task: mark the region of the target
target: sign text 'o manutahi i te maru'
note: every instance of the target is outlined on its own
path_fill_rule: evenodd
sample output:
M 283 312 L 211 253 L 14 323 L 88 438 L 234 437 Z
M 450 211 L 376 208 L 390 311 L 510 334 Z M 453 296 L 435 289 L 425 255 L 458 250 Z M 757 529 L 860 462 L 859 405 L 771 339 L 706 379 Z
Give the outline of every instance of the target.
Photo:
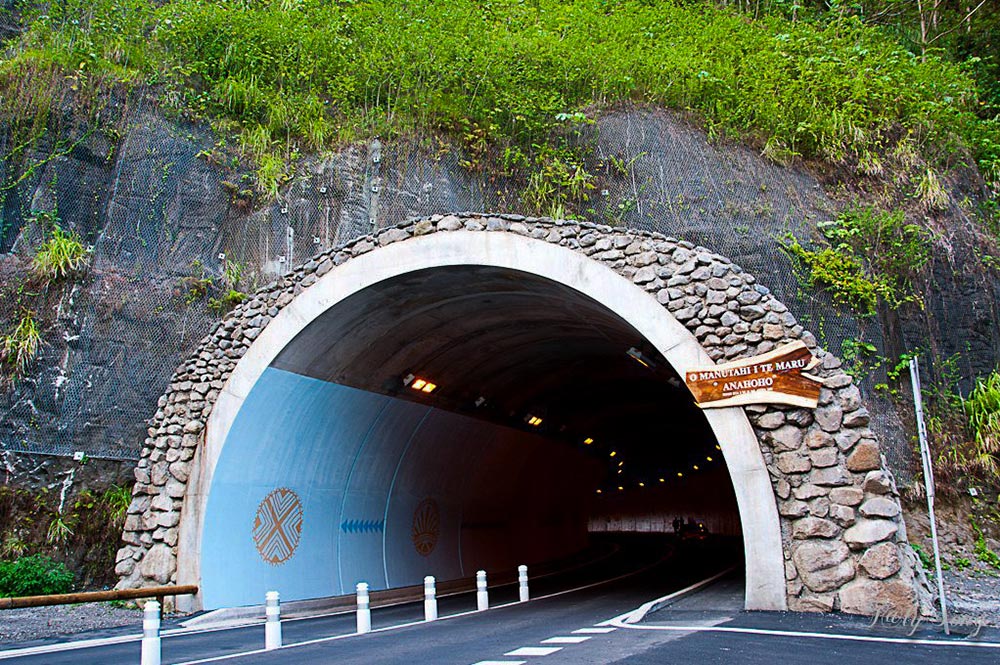
M 782 346 L 768 353 L 730 363 L 686 371 L 686 384 L 691 391 L 698 405 L 703 408 L 716 408 L 754 404 L 783 404 L 808 408 L 817 408 L 822 379 L 805 373 L 820 363 L 800 340 Z

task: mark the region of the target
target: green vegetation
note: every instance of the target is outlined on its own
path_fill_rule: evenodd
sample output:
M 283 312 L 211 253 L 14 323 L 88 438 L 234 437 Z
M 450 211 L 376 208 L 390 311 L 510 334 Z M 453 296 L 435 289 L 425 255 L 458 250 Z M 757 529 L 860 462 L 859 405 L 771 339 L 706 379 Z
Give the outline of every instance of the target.
M 165 103 L 191 116 L 211 119 L 220 130 L 237 134 L 242 152 L 256 161 L 259 189 L 273 193 L 291 177 L 298 155 L 366 136 L 396 134 L 417 129 L 443 129 L 503 153 L 514 146 L 535 163 L 538 149 L 566 117 L 590 108 L 629 102 L 652 103 L 695 113 L 712 134 L 734 133 L 757 143 L 773 158 L 814 157 L 876 173 L 896 154 L 918 157 L 912 168 L 931 175 L 971 152 L 985 174 L 994 177 L 1000 157 L 1000 126 L 977 115 L 982 106 L 974 78 L 930 49 L 919 57 L 882 31 L 843 11 L 808 22 L 768 14 L 754 18 L 706 3 L 614 0 L 453 2 L 375 0 L 331 3 L 326 0 L 178 0 L 162 4 L 139 0 L 70 0 L 38 6 L 28 29 L 0 63 L 0 94 L 25 126 L 40 128 L 54 102 L 51 87 L 62 75 L 85 96 L 113 82 L 163 85 Z M 554 178 L 577 177 L 575 165 L 562 164 Z M 933 195 L 930 179 L 923 186 Z
M 933 571 L 934 567 L 934 563 L 929 554 L 923 550 L 923 549 L 919 544 L 911 543 L 910 546 L 917 556 L 922 566 L 925 571 Z
M 247 294 L 237 289 L 240 284 L 245 267 L 243 264 L 231 261 L 227 261 L 224 265 L 222 283 L 222 291 L 220 296 L 209 298 L 208 307 L 219 315 L 229 311 L 247 299 Z
M 85 266 L 90 253 L 76 233 L 63 231 L 58 225 L 54 225 L 46 241 L 38 248 L 32 261 L 32 269 L 35 275 L 41 282 L 46 283 L 59 280 L 81 272 Z
M 42 343 L 41 331 L 34 312 L 24 309 L 20 314 L 16 323 L 12 330 L 0 338 L 0 365 L 7 370 L 4 374 L 11 379 L 15 379 L 25 373 L 31 361 L 37 354 Z
M 915 224 L 907 224 L 903 211 L 880 212 L 871 207 L 842 212 L 835 220 L 818 224 L 826 246 L 814 250 L 805 248 L 798 239 L 788 236 L 781 246 L 796 263 L 800 278 L 808 287 L 828 291 L 836 305 L 845 306 L 864 316 L 873 315 L 880 300 L 895 309 L 905 303 L 923 304 L 914 284 L 914 279 L 930 259 L 931 245 L 927 232 Z
M 58 545 L 65 544 L 74 533 L 73 526 L 73 520 L 60 514 L 58 514 L 52 517 L 47 530 L 46 542 L 52 545 Z
M 213 284 L 213 280 L 209 277 L 205 277 L 205 269 L 203 264 L 200 260 L 196 259 L 191 263 L 191 274 L 179 280 L 179 286 L 181 290 L 183 300 L 186 305 L 190 305 L 206 297 Z
M 50 557 L 73 566 L 83 584 L 99 586 L 112 583 L 116 552 L 119 546 L 122 524 L 131 500 L 131 493 L 128 487 L 112 486 L 99 494 L 85 488 L 71 497 L 65 497 L 65 505 L 59 506 L 61 494 L 44 488 L 34 491 L 0 484 L 0 558 L 14 560 L 30 555 Z
M 975 464 L 991 475 L 1000 479 L 1000 371 L 995 370 L 991 375 L 978 379 L 975 387 L 964 403 L 970 431 L 974 445 L 972 457 Z
M 126 486 L 113 485 L 106 490 L 102 496 L 102 500 L 107 507 L 109 516 L 115 523 L 121 523 L 124 519 L 126 515 L 132 499 L 132 492 L 130 488 Z
M 46 556 L 37 554 L 10 561 L 0 561 L 0 596 L 5 597 L 67 593 L 72 589 L 74 576 L 63 563 L 57 562 Z
M 245 265 L 234 261 L 226 261 L 223 266 L 223 273 L 221 279 L 209 277 L 201 261 L 196 259 L 192 262 L 190 275 L 181 279 L 179 284 L 185 304 L 190 305 L 207 298 L 207 307 L 217 314 L 224 314 L 242 302 L 249 296 L 239 288 L 243 279 Z
M 976 535 L 976 540 L 974 544 L 974 549 L 977 559 L 981 562 L 997 570 L 1000 570 L 1000 556 L 989 547 L 983 529 L 973 520 L 971 525 Z

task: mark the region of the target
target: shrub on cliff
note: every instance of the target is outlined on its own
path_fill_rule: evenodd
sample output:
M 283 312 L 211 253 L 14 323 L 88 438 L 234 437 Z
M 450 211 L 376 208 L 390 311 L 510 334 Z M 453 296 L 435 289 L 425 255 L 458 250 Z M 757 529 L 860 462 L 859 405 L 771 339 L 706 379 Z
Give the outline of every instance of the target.
M 46 556 L 37 554 L 10 561 L 0 561 L 0 596 L 9 597 L 66 593 L 72 589 L 74 576 L 63 563 L 57 562 Z

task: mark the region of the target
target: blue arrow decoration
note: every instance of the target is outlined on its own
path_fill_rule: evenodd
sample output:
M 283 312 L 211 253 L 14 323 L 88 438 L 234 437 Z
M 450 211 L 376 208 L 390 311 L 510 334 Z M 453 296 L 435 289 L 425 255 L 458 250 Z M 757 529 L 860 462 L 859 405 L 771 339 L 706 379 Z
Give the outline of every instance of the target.
M 345 533 L 374 533 L 384 531 L 384 520 L 345 520 L 341 525 L 341 530 Z

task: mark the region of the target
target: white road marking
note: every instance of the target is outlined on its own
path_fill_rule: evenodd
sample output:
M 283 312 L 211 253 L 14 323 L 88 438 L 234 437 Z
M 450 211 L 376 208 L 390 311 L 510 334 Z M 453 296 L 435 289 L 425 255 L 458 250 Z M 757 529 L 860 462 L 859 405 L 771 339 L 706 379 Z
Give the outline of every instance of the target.
M 638 570 L 606 580 L 585 585 L 580 587 L 531 598 L 529 603 L 556 597 L 607 584 L 639 574 L 654 567 L 663 561 L 662 559 Z M 258 649 L 248 651 L 183 662 L 175 665 L 198 665 L 265 653 L 265 649 Z M 288 644 L 279 649 L 285 650 L 315 644 L 341 640 L 358 636 L 357 632 L 337 635 Z M 425 621 L 419 620 L 406 623 L 374 629 L 369 634 L 385 632 L 415 626 L 426 625 Z M 441 616 L 437 622 L 460 617 L 481 614 L 477 609 L 464 612 Z M 522 606 L 526 603 L 514 601 L 509 603 L 492 606 L 487 611 L 492 611 L 504 608 Z
M 523 647 L 503 654 L 506 656 L 512 656 L 516 657 L 525 656 L 545 656 L 556 652 L 562 649 L 562 647 Z
M 60 652 L 141 641 L 141 631 L 136 634 L 57 643 L 40 646 L 0 650 L 0 660 L 26 656 Z M 161 631 L 161 638 L 176 637 L 232 630 L 250 629 L 256 626 L 263 626 L 264 622 L 261 620 L 234 626 L 172 629 Z M 662 559 L 641 569 L 606 580 L 589 584 L 579 587 L 532 598 L 528 602 L 533 602 L 580 591 L 610 583 L 641 573 L 661 563 Z M 177 664 L 186 665 L 219 661 L 228 658 L 263 653 L 262 649 Z M 322 614 L 282 619 L 283 624 L 288 622 L 349 614 L 354 614 L 354 609 Z M 283 648 L 289 648 L 304 644 L 341 639 L 355 636 L 355 632 L 287 645 Z M 371 632 L 379 632 L 422 624 L 423 620 L 378 629 Z M 517 601 L 490 607 L 488 611 L 525 604 Z M 478 613 L 477 610 L 439 617 L 442 619 L 454 618 Z M 401 601 L 397 603 L 383 605 L 376 609 L 416 603 L 421 601 Z M 489 587 L 492 589 L 516 585 L 517 581 Z M 559 574 L 558 571 L 538 576 L 543 577 Z M 466 591 L 446 595 L 458 595 L 472 591 Z M 575 566 L 566 570 L 575 570 Z M 594 560 L 599 561 L 606 557 Z
M 1000 643 L 990 642 L 976 642 L 960 640 L 947 640 L 924 638 L 902 638 L 856 635 L 837 633 L 826 633 L 747 628 L 723 626 L 696 626 L 632 624 L 619 617 L 611 620 L 617 627 L 635 630 L 652 630 L 686 632 L 707 632 L 730 633 L 785 637 L 797 637 L 832 640 L 932 646 L 984 648 L 991 649 L 1000 649 Z
M 483 661 L 479 661 L 473 665 L 525 665 L 528 661 L 518 661 L 502 660 L 504 661 L 496 660 L 487 660 Z
M 657 605 L 682 596 L 712 583 L 734 570 L 737 567 L 733 566 L 707 578 L 682 589 L 647 602 L 635 609 L 596 625 L 601 626 L 617 625 L 616 622 L 620 621 L 631 624 L 642 620 L 651 609 Z
M 550 638 L 541 641 L 541 644 L 579 644 L 592 638 L 588 636 L 559 636 Z
M 606 627 L 593 627 L 583 628 L 572 631 L 575 634 L 606 634 L 614 631 L 618 628 L 605 626 Z

